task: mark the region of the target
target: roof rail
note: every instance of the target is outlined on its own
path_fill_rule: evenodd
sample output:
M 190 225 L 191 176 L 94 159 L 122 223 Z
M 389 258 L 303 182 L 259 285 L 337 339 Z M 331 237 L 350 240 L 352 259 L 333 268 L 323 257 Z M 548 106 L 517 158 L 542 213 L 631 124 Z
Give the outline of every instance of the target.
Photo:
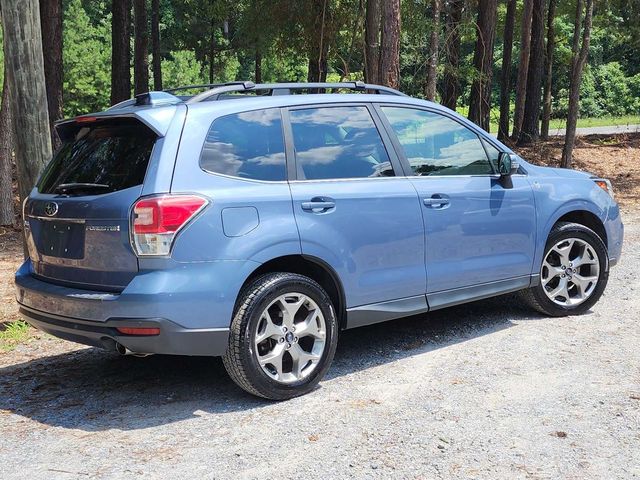
M 283 83 L 255 84 L 252 82 L 248 81 L 246 82 L 231 82 L 220 85 L 216 85 L 212 88 L 193 97 L 185 102 L 190 104 L 210 100 L 217 100 L 221 94 L 233 92 L 241 92 L 268 91 L 267 95 L 288 95 L 295 90 L 340 90 L 344 89 L 358 91 L 369 91 L 381 94 L 387 94 L 399 96 L 407 96 L 399 91 L 389 87 L 370 84 L 365 84 L 363 81 L 331 83 Z M 199 86 L 192 86 L 190 87 L 178 87 L 178 89 L 196 88 Z M 209 85 L 202 85 L 201 88 Z M 170 91 L 176 91 L 175 88 Z
M 210 89 L 220 87 L 228 85 L 232 85 L 246 83 L 252 83 L 250 82 L 229 82 L 225 83 L 218 83 L 200 84 L 181 86 L 162 90 L 163 92 L 172 93 L 186 90 L 201 89 L 205 89 L 203 88 Z

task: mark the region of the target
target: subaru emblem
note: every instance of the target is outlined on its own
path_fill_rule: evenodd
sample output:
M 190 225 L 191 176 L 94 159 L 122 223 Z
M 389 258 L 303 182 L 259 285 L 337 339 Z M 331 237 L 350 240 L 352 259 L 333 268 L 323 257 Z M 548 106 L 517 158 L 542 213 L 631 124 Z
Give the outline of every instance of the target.
M 55 202 L 49 202 L 45 204 L 44 211 L 46 215 L 51 217 L 52 216 L 56 215 L 58 211 L 58 204 Z

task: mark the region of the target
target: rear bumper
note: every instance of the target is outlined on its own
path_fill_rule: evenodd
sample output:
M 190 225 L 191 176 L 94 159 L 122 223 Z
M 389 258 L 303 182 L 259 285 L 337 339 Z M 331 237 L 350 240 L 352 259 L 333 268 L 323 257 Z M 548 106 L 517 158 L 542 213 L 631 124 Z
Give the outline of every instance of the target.
M 229 330 L 236 298 L 244 280 L 255 267 L 255 262 L 225 261 L 181 264 L 173 262 L 169 268 L 141 271 L 121 293 L 100 292 L 58 285 L 38 279 L 31 273 L 31 264 L 28 259 L 15 274 L 16 298 L 24 316 L 29 323 L 55 336 L 89 345 L 102 346 L 117 341 L 134 352 L 170 354 L 220 356 L 226 351 Z M 161 332 L 157 337 L 121 335 L 115 330 L 115 326 L 134 327 L 142 325 L 160 326 Z
M 103 322 L 99 322 L 59 316 L 39 311 L 20 305 L 20 314 L 28 323 L 37 328 L 56 337 L 82 344 L 115 350 L 116 342 L 125 347 L 133 353 L 144 354 L 162 354 L 204 356 L 221 356 L 226 352 L 229 332 L 228 328 L 196 329 L 186 329 L 166 319 L 159 318 L 139 319 L 115 318 Z M 116 329 L 119 327 L 160 328 L 160 334 L 151 336 L 123 335 Z

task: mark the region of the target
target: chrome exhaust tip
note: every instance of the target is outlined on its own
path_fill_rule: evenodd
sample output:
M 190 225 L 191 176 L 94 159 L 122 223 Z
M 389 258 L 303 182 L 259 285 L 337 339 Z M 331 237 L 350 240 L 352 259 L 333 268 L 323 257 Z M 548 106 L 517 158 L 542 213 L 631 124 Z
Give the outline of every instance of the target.
M 107 350 L 116 352 L 120 355 L 125 356 L 146 357 L 152 355 L 152 353 L 142 353 L 134 352 L 130 350 L 126 347 L 120 343 L 116 341 L 111 338 L 106 337 L 106 338 L 101 339 L 104 346 Z
M 152 353 L 144 353 L 134 352 L 130 350 L 121 344 L 115 341 L 116 345 L 116 350 L 120 355 L 127 356 L 132 356 L 140 358 L 142 358 L 153 355 Z

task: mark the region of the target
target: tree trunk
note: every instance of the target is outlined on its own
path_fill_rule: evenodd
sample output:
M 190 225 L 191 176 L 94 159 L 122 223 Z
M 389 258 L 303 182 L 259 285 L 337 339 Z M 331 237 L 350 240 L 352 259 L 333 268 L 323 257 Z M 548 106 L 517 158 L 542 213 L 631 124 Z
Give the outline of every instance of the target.
M 63 40 L 62 31 L 63 27 L 62 6 L 62 0 L 40 0 L 40 17 L 42 37 L 47 40 L 47 48 L 43 49 L 44 59 L 44 66 L 50 126 L 52 137 L 52 144 L 57 148 L 60 142 L 53 128 L 53 123 L 63 117 Z
M 518 141 L 518 145 L 525 145 L 539 139 L 540 114 L 542 87 L 542 77 L 544 66 L 544 10 L 545 0 L 534 0 L 534 6 L 532 22 L 531 41 L 531 47 L 529 63 L 529 70 L 527 76 L 527 81 L 525 105 L 522 121 L 522 125 Z
M 365 29 L 365 54 L 364 58 L 365 70 L 365 82 L 375 84 L 380 83 L 379 69 L 380 59 L 380 35 L 381 9 L 380 0 L 367 0 L 366 6 Z
M 160 15 L 159 0 L 152 0 L 151 21 L 152 51 L 153 89 L 159 91 L 163 89 L 161 62 L 160 28 Z
M 380 61 L 380 79 L 382 84 L 394 88 L 399 88 L 400 82 L 400 68 L 399 57 L 400 39 L 401 23 L 400 0 L 386 0 L 383 2 L 382 15 L 382 31 Z
M 529 70 L 530 49 L 531 41 L 531 31 L 534 0 L 524 0 L 524 4 L 522 18 L 520 47 L 520 55 L 516 88 L 516 92 L 514 114 L 514 120 L 512 136 L 516 141 L 519 138 L 524 110 L 526 95 L 528 70 Z
M 517 1 L 515 0 L 507 0 L 507 7 L 504 31 L 503 48 L 503 56 L 501 74 L 500 107 L 500 116 L 498 134 L 498 139 L 504 141 L 508 138 L 509 134 L 511 90 L 511 67 L 512 59 L 513 39 Z
M 439 44 L 440 12 L 441 10 L 441 0 L 432 0 L 432 28 L 429 45 L 429 55 L 427 67 L 426 78 L 425 97 L 427 100 L 434 101 L 436 96 L 437 74 L 437 67 Z
M 460 93 L 459 74 L 459 65 L 461 38 L 460 27 L 464 5 L 464 0 L 450 0 L 448 3 L 447 16 L 445 31 L 445 51 L 446 61 L 444 71 L 444 85 L 442 99 L 442 104 L 450 109 L 455 110 L 457 105 L 457 100 Z
M 111 83 L 111 105 L 115 104 L 130 98 L 131 94 L 131 80 L 130 65 L 131 61 L 130 42 L 131 0 L 112 0 L 112 60 Z
M 5 50 L 5 73 L 8 77 L 11 114 L 14 128 L 15 152 L 20 199 L 25 200 L 45 165 L 50 159 L 52 153 L 43 56 L 39 6 L 38 0 L 0 0 Z
M 543 109 L 541 129 L 541 137 L 546 140 L 549 135 L 549 128 L 551 112 L 552 94 L 551 95 L 553 66 L 553 57 L 555 46 L 555 31 L 554 22 L 557 3 L 557 0 L 549 0 L 547 19 L 547 39 L 545 61 L 544 86 L 543 103 Z
M 491 86 L 497 12 L 497 0 L 479 0 L 478 4 L 477 27 L 477 37 L 473 63 L 477 73 L 477 77 L 472 83 L 468 118 L 485 130 L 489 131 L 491 100 Z
M 565 142 L 562 154 L 561 166 L 564 168 L 571 168 L 572 154 L 575 142 L 575 134 L 579 110 L 580 88 L 583 70 L 588 56 L 592 22 L 593 4 L 593 0 L 586 0 L 586 12 L 582 29 L 582 45 L 578 48 L 579 42 L 583 0 L 577 1 L 573 48 L 568 111 Z
M 210 25 L 209 51 L 209 83 L 212 84 L 214 83 L 215 67 L 216 41 L 215 35 L 216 23 L 214 18 L 212 17 Z
M 12 169 L 13 133 L 11 125 L 11 117 L 10 106 L 8 97 L 9 93 L 7 75 L 4 76 L 2 91 L 2 102 L 0 106 L 0 225 L 6 226 L 15 224 L 15 218 L 13 206 L 12 177 Z
M 331 22 L 331 14 L 330 5 L 328 0 L 313 0 L 312 4 L 313 12 L 312 11 L 313 19 L 311 23 L 311 29 L 308 35 L 310 39 L 308 74 L 308 82 L 325 82 L 327 77 L 328 60 L 327 62 L 330 39 L 328 33 L 328 26 Z
M 257 84 L 262 83 L 262 54 L 259 49 L 256 49 L 255 54 L 255 83 Z
M 148 26 L 145 0 L 134 0 L 134 21 L 135 25 L 134 34 L 134 94 L 144 93 L 149 91 L 149 77 L 148 54 Z

